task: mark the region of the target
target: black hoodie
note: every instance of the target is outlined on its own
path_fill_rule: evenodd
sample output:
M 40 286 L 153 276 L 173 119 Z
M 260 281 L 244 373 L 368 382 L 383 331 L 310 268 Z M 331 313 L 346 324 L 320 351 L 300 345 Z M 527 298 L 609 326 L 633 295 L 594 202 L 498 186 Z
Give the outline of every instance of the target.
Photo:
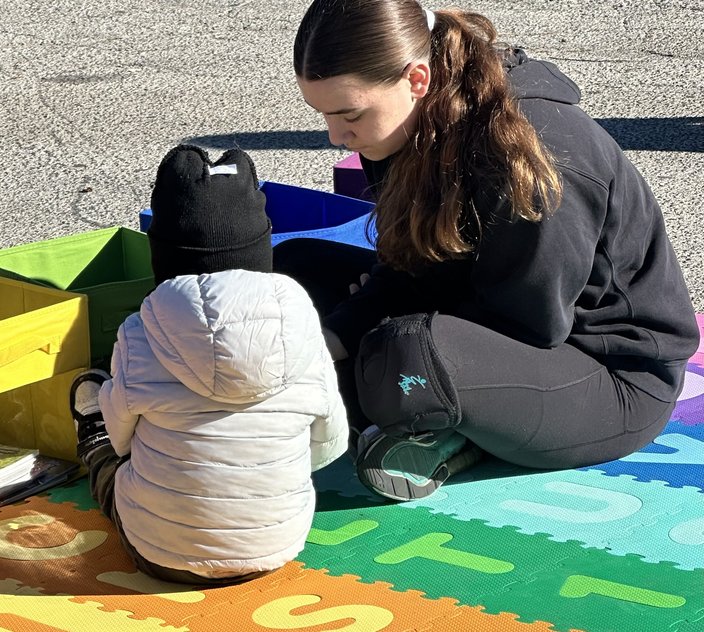
M 538 223 L 511 219 L 509 205 L 489 196 L 475 196 L 491 207 L 480 209 L 480 216 L 488 217 L 478 251 L 466 259 L 432 265 L 414 278 L 379 264 L 362 290 L 324 319 L 324 325 L 336 332 L 351 355 L 355 353 L 362 335 L 383 317 L 407 313 L 437 311 L 472 320 L 526 343 L 547 348 L 566 342 L 596 358 L 625 380 L 664 401 L 674 401 L 681 388 L 686 361 L 697 349 L 699 336 L 691 300 L 664 225 L 662 213 L 648 185 L 609 134 L 579 108 L 580 90 L 550 62 L 530 60 L 520 50 L 506 66 L 519 106 L 555 158 L 563 183 L 563 199 L 555 213 Z M 363 167 L 372 188 L 380 187 L 390 160 L 374 163 L 362 158 Z

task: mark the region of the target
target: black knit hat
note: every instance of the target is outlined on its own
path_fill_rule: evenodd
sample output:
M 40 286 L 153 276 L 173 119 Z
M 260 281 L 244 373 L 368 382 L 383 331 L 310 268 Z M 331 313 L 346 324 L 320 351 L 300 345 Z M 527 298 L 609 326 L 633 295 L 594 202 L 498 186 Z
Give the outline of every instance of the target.
M 156 284 L 179 275 L 209 273 L 231 269 L 242 269 L 265 272 L 272 271 L 271 223 L 265 211 L 265 195 L 260 190 L 254 165 L 248 154 L 238 148 L 228 150 L 213 164 L 204 150 L 193 145 L 180 145 L 168 152 L 159 166 L 151 200 L 152 218 L 148 233 L 151 249 L 152 266 Z

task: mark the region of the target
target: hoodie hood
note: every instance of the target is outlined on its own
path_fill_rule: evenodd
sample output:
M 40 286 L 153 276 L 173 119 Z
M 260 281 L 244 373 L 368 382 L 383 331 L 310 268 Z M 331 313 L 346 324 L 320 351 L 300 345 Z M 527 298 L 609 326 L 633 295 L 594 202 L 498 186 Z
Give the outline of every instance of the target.
M 242 404 L 263 400 L 277 393 L 299 378 L 313 360 L 311 340 L 321 335 L 318 315 L 304 289 L 291 279 L 282 275 L 241 270 L 230 270 L 211 274 L 180 276 L 160 284 L 143 302 L 140 313 L 147 342 L 160 364 L 186 387 L 200 395 L 220 402 Z
M 575 105 L 580 102 L 581 92 L 577 85 L 550 62 L 546 61 L 530 59 L 522 49 L 514 49 L 507 54 L 504 64 L 515 95 L 519 100 L 532 99 L 543 99 L 560 103 Z

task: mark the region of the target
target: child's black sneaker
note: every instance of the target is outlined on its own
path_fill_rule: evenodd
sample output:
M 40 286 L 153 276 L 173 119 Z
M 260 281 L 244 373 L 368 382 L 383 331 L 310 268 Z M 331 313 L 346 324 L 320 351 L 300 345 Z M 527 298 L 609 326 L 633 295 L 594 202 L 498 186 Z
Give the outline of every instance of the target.
M 109 443 L 109 437 L 105 429 L 105 425 L 98 401 L 98 394 L 103 383 L 110 378 L 109 374 L 99 369 L 90 369 L 79 374 L 74 378 L 70 391 L 69 402 L 71 413 L 75 423 L 78 441 L 77 446 L 77 456 L 82 459 L 96 448 Z

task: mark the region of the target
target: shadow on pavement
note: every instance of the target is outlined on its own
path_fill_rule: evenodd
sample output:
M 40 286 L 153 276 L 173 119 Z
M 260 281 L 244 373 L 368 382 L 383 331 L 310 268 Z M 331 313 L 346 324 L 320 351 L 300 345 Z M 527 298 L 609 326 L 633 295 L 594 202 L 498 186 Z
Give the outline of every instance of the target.
M 619 144 L 625 150 L 704 152 L 704 117 L 675 117 L 671 118 L 601 118 L 596 120 Z M 182 142 L 191 143 L 211 149 L 227 149 L 237 144 L 246 150 L 277 150 L 281 149 L 302 150 L 313 150 L 331 148 L 327 131 L 313 131 L 275 130 L 262 132 L 233 132 L 233 134 L 197 136 L 185 138 Z
M 226 149 L 238 145 L 245 150 L 289 149 L 296 150 L 315 150 L 332 148 L 326 131 L 306 131 L 276 130 L 263 132 L 235 132 L 231 134 L 198 136 L 186 138 L 181 142 L 194 144 L 209 149 Z
M 672 118 L 608 118 L 596 119 L 599 124 L 603 126 L 624 150 L 700 152 L 704 152 L 704 117 L 674 117 Z

